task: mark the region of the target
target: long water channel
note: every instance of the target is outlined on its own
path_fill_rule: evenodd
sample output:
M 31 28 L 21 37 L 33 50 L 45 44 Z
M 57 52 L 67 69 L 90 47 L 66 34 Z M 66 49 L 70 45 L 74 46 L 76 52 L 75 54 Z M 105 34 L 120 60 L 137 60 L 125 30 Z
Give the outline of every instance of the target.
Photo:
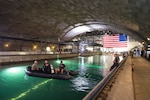
M 63 60 L 67 70 L 73 70 L 78 72 L 79 74 L 78 75 L 73 77 L 72 79 L 68 80 L 51 79 L 45 78 L 33 77 L 26 75 L 24 71 L 26 67 L 32 64 L 32 62 L 23 63 L 15 64 L 5 66 L 1 66 L 3 67 L 0 71 L 0 99 L 3 100 L 82 100 L 83 97 L 99 82 L 103 79 L 103 77 L 109 73 L 109 67 L 112 65 L 113 57 L 112 55 L 94 55 L 96 56 L 82 57 L 78 57 L 65 59 L 61 59 L 49 60 L 49 61 L 55 68 L 58 67 L 60 60 Z M 39 66 L 42 67 L 44 60 L 40 61 L 39 62 Z

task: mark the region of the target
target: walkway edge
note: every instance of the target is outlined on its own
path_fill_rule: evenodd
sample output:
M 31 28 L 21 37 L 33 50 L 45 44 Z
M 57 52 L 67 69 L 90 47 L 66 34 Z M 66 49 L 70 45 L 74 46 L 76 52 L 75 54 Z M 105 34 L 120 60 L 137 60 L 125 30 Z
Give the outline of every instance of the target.
M 126 61 L 122 67 L 123 68 L 120 72 L 120 74 L 119 74 L 117 79 L 116 80 L 116 81 L 113 85 L 112 89 L 111 90 L 108 94 L 107 100 L 134 100 L 134 96 L 133 81 L 132 75 L 131 64 L 131 57 L 128 57 Z

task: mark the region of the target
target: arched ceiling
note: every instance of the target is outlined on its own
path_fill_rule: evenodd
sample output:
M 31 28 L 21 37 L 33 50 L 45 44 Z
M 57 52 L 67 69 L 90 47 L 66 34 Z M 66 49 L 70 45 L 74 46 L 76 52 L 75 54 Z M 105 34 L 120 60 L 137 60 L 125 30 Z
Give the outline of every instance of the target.
M 77 34 L 69 32 L 73 29 L 80 26 L 85 25 L 89 27 L 94 23 L 96 23 L 100 26 L 101 24 L 100 30 L 110 30 L 119 32 L 124 33 L 143 41 L 147 41 L 147 37 L 150 37 L 150 0 L 0 0 L 0 36 L 20 38 L 37 40 L 41 41 L 58 42 L 58 38 L 59 39 L 64 41 L 72 38 Z M 97 28 L 92 28 L 92 32 L 95 29 Z M 86 30 L 89 31 L 91 30 Z

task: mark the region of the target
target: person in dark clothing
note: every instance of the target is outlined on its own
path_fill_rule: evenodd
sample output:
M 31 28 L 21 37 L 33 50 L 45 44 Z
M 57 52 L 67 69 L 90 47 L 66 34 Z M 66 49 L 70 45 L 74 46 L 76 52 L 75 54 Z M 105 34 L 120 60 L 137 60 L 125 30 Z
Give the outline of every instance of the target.
M 63 61 L 61 61 L 59 66 L 60 67 L 56 69 L 56 74 L 59 72 L 61 72 L 62 75 L 64 72 L 65 64 L 63 64 Z
M 126 56 L 125 52 L 124 54 L 123 52 L 123 58 L 127 57 Z
M 144 55 L 144 48 L 142 48 L 141 53 L 141 57 L 145 56 Z
M 60 72 L 63 73 L 64 73 L 65 63 L 64 65 L 62 60 L 60 63 L 59 69 L 60 67 Z
M 118 67 L 119 65 L 119 63 L 120 59 L 118 54 L 114 54 L 115 60 L 114 58 L 113 64 L 110 69 L 110 72 L 114 67 Z
M 43 72 L 46 73 L 51 73 L 51 69 L 50 65 L 46 59 L 43 66 Z

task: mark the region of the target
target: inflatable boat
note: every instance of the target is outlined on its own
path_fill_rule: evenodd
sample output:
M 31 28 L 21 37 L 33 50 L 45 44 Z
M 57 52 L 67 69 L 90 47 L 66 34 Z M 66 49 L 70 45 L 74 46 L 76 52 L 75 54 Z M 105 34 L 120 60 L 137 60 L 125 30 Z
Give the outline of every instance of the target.
M 67 71 L 63 74 L 57 73 L 59 74 L 52 73 L 54 74 L 51 74 L 45 73 L 39 70 L 40 71 L 35 71 L 31 70 L 31 66 L 29 66 L 25 69 L 25 73 L 30 76 L 38 77 L 47 78 L 59 79 L 66 80 L 73 78 L 73 76 L 78 74 L 77 72 L 70 70 L 72 71 Z

